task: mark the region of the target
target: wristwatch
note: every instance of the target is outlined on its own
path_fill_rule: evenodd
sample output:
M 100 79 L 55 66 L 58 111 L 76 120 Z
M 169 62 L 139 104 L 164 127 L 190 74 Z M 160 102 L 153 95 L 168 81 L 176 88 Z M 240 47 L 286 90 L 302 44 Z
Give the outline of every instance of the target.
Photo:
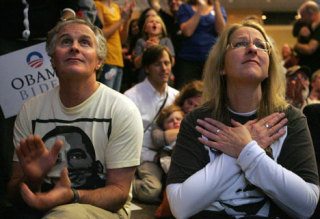
M 76 189 L 72 188 L 71 189 L 73 193 L 73 196 L 72 203 L 79 203 L 80 199 L 79 193 Z

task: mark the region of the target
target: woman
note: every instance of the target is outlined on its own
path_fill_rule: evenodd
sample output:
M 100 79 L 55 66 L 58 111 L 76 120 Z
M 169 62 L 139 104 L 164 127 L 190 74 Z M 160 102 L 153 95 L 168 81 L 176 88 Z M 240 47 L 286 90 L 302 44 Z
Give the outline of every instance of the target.
M 113 51 L 107 53 L 105 60 L 105 64 L 101 75 L 98 80 L 114 90 L 120 91 L 122 81 L 124 62 L 123 64 L 122 47 L 122 42 L 126 37 L 124 33 L 127 29 L 128 24 L 132 13 L 132 11 L 135 6 L 135 1 L 126 1 L 122 8 L 119 7 L 118 3 L 113 2 L 113 0 L 95 0 L 95 4 L 98 12 L 98 16 L 103 26 L 103 31 L 104 35 L 107 40 L 107 51 Z
M 159 15 L 155 9 L 151 8 L 146 8 L 146 9 L 142 11 L 138 19 L 138 25 L 140 32 L 140 37 L 142 37 L 143 33 L 143 27 L 145 23 L 146 18 L 150 16 L 157 16 Z
M 296 109 L 288 105 L 285 99 L 285 79 L 279 65 L 279 58 L 274 48 L 262 27 L 258 24 L 249 21 L 242 24 L 234 24 L 224 32 L 210 53 L 204 72 L 204 82 L 203 105 L 186 116 L 181 125 L 167 180 L 167 193 L 172 213 L 178 218 L 228 218 L 232 217 L 287 218 L 293 217 L 304 218 L 311 216 L 316 206 L 319 195 L 319 181 L 313 147 L 305 117 Z
M 193 80 L 198 80 L 202 78 L 202 72 L 204 64 L 210 49 L 215 43 L 219 35 L 225 27 L 226 13 L 223 7 L 220 6 L 220 0 L 189 0 L 188 3 L 183 4 L 180 6 L 176 16 L 181 32 L 184 37 L 181 43 L 177 59 L 177 65 L 175 71 L 176 80 L 175 80 L 177 89 L 182 87 L 186 83 Z

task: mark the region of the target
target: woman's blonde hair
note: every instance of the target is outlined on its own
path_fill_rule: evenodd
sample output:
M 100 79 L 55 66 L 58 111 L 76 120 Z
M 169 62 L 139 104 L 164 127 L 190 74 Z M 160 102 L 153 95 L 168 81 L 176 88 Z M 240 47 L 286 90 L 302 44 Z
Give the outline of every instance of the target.
M 225 56 L 231 35 L 237 30 L 243 27 L 249 27 L 258 30 L 263 36 L 266 41 L 270 44 L 268 76 L 261 84 L 262 92 L 262 98 L 257 110 L 258 119 L 274 112 L 286 110 L 288 104 L 285 99 L 285 91 L 286 87 L 285 82 L 285 76 L 280 67 L 280 62 L 279 53 L 273 44 L 270 40 L 262 26 L 255 22 L 249 20 L 239 24 L 233 24 L 225 29 L 210 52 L 205 65 L 203 76 L 204 86 L 202 102 L 204 105 L 213 109 L 213 117 L 218 120 L 226 122 L 229 121 L 229 113 L 226 109 L 228 105 L 227 88 L 225 75 L 222 74 L 225 67 Z
M 166 27 L 161 17 L 157 15 L 153 16 L 149 16 L 146 18 L 144 23 L 142 33 L 143 31 L 143 36 L 146 40 L 148 37 L 146 31 L 145 33 L 145 28 L 147 24 L 150 19 L 155 19 L 160 22 L 162 29 L 162 33 L 160 37 L 160 39 L 165 37 L 167 36 L 167 32 Z

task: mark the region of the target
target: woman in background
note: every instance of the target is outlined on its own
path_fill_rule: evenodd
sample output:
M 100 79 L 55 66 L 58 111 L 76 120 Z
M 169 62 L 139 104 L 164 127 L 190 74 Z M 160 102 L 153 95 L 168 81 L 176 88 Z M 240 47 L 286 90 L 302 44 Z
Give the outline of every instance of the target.
M 102 28 L 104 36 L 107 40 L 107 54 L 104 67 L 102 72 L 98 80 L 114 90 L 120 91 L 123 72 L 122 70 L 123 66 L 122 47 L 121 31 L 126 29 L 127 25 L 132 13 L 132 11 L 135 5 L 135 0 L 126 1 L 125 5 L 121 9 L 118 4 L 113 2 L 113 0 L 95 0 L 98 16 L 102 24 Z
M 200 80 L 202 77 L 202 73 L 204 64 L 210 49 L 215 43 L 219 35 L 225 27 L 226 16 L 226 12 L 223 7 L 221 7 L 219 0 L 190 0 L 180 6 L 176 16 L 176 18 L 183 36 L 179 51 L 177 55 L 177 65 L 175 71 L 175 87 L 180 88 L 186 83 L 193 80 Z

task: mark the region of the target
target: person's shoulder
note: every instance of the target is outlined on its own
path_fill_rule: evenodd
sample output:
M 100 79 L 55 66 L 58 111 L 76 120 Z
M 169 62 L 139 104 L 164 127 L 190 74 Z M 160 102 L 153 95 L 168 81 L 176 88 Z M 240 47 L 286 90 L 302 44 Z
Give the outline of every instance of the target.
M 307 116 L 312 116 L 310 115 L 316 116 L 317 114 L 317 117 L 320 117 L 320 103 L 316 103 L 314 104 L 310 104 L 305 106 L 303 110 L 303 113 Z
M 50 102 L 52 101 L 52 97 L 58 93 L 59 87 L 59 86 L 56 87 L 48 91 L 37 95 L 30 98 L 24 102 L 24 105 L 37 106 L 34 104 L 40 105 L 42 103 Z
M 176 89 L 170 86 L 168 86 L 168 92 L 174 94 L 175 95 L 179 94 L 179 91 Z
M 191 5 L 187 3 L 184 3 L 179 6 L 179 10 L 188 10 L 192 9 Z
M 127 96 L 136 95 L 138 93 L 143 91 L 144 89 L 145 91 L 145 86 L 143 82 L 140 82 L 124 92 L 124 95 Z
M 208 105 L 204 104 L 205 105 L 202 105 L 196 108 L 191 112 L 189 113 L 196 115 L 202 115 L 206 117 L 211 116 L 212 112 L 212 110 Z
M 190 112 L 185 115 L 185 119 L 190 121 L 192 120 L 196 121 L 198 119 L 202 119 L 208 117 L 212 117 L 212 109 L 205 105 L 203 105 L 196 108 Z
M 177 13 L 178 16 L 183 14 L 186 13 L 191 12 L 192 10 L 191 4 L 190 6 L 188 3 L 184 3 L 180 5 L 178 10 Z
M 102 92 L 102 96 L 109 97 L 109 98 L 118 99 L 118 98 L 121 99 L 126 98 L 125 95 L 111 88 L 110 88 L 104 84 L 100 83 L 100 92 Z
M 163 37 L 160 39 L 160 43 L 168 41 L 172 41 L 171 40 L 170 38 L 166 36 L 167 37 Z
M 94 1 L 94 3 L 97 9 L 101 9 L 105 7 L 103 3 L 100 1 Z
M 121 93 L 110 88 L 103 84 L 100 84 L 101 88 L 102 96 L 103 96 L 108 99 L 108 105 L 113 107 L 120 108 L 123 110 L 131 109 L 132 108 L 136 108 L 135 104 L 132 101 L 129 97 Z M 125 106 L 127 107 L 122 107 Z
M 35 116 L 42 112 L 46 112 L 47 109 L 52 106 L 53 103 L 57 103 L 56 101 L 58 98 L 59 88 L 57 87 L 54 88 L 44 93 L 36 95 L 36 96 L 30 98 L 23 103 L 19 112 L 20 113 L 23 111 L 27 112 Z
M 301 109 L 295 107 L 291 105 L 289 105 L 285 111 L 286 117 L 289 119 L 287 120 L 292 120 L 297 119 L 303 117 L 304 117 L 304 115 Z

